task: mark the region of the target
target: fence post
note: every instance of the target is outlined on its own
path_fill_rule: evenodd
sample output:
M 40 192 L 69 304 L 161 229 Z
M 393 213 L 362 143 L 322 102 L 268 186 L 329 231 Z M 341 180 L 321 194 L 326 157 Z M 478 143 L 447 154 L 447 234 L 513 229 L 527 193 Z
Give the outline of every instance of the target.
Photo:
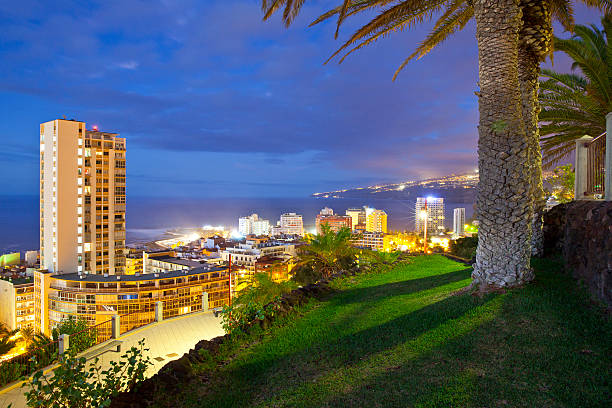
M 206 292 L 202 292 L 202 311 L 208 311 L 209 309 L 209 304 L 208 293 Z
M 155 304 L 155 321 L 157 322 L 161 322 L 163 319 L 163 302 L 161 301 L 157 301 Z
M 575 181 L 574 192 L 575 200 L 583 200 L 587 198 L 585 194 L 587 187 L 588 150 L 586 144 L 592 140 L 593 138 L 589 136 L 583 136 L 575 141 L 576 145 L 575 160 Z
M 604 193 L 604 199 L 607 201 L 612 201 L 612 112 L 609 112 L 606 116 L 606 140 L 605 163 L 605 170 Z
M 111 323 L 112 327 L 112 333 L 111 337 L 116 340 L 120 335 L 120 316 L 118 315 L 114 315 L 113 314 Z
M 60 334 L 58 343 L 60 358 L 68 350 L 69 346 L 69 335 L 67 334 Z

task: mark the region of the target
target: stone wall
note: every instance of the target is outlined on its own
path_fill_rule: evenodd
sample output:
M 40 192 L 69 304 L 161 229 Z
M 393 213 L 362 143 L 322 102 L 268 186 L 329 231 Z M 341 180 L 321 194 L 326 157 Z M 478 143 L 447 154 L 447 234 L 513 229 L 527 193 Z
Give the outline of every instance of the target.
M 584 282 L 590 292 L 598 299 L 607 304 L 608 308 L 612 308 L 612 202 L 600 201 L 576 201 L 565 204 L 557 205 L 544 215 L 544 238 L 545 254 L 560 253 L 575 278 Z

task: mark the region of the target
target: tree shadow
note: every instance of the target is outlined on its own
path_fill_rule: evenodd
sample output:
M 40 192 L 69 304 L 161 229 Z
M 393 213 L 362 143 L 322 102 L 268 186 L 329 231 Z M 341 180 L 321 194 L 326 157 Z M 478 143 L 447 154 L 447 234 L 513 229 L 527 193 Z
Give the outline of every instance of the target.
M 410 341 L 450 320 L 459 318 L 498 295 L 491 295 L 481 300 L 464 294 L 463 296 L 450 296 L 379 325 L 352 333 L 346 333 L 336 337 L 336 328 L 329 328 L 319 338 L 304 340 L 301 350 L 281 355 L 255 351 L 249 354 L 252 358 L 231 367 L 224 373 L 226 383 L 236 390 L 233 396 L 215 395 L 221 406 L 226 405 L 221 402 L 236 397 L 236 391 L 239 392 L 239 405 L 246 406 L 253 403 L 273 400 L 279 394 L 288 392 L 342 367 L 351 366 L 376 354 L 383 353 L 403 343 Z M 413 287 L 397 283 L 385 285 L 400 293 L 405 293 Z M 451 273 L 450 279 L 464 279 L 462 273 Z M 431 287 L 427 284 L 415 282 L 418 287 Z M 433 279 L 429 282 L 444 282 L 445 280 Z M 310 347 L 309 342 L 316 345 Z M 255 395 L 252 390 L 258 390 Z

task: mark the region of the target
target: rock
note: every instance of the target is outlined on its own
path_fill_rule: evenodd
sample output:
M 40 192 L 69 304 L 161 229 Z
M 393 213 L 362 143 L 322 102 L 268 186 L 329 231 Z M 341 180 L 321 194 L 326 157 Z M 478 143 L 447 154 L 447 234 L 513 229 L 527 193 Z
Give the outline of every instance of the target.
M 545 254 L 560 253 L 576 279 L 583 280 L 586 286 L 592 295 L 612 309 L 612 217 L 612 202 L 583 200 L 555 206 L 544 215 L 544 248 Z

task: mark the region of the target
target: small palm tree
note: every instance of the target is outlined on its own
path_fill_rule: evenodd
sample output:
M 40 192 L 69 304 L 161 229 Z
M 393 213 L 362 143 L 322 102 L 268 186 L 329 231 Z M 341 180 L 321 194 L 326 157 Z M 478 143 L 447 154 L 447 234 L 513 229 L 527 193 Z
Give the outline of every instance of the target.
M 312 272 L 316 278 L 329 278 L 332 274 L 341 270 L 351 268 L 355 262 L 355 252 L 351 244 L 352 233 L 348 228 L 343 228 L 334 233 L 328 225 L 321 225 L 322 233 L 318 235 L 311 236 L 307 239 L 308 245 L 299 249 L 297 266 L 298 270 L 305 268 Z
M 543 109 L 540 114 L 542 143 L 545 166 L 550 168 L 575 149 L 575 140 L 585 135 L 596 137 L 605 132 L 606 114 L 612 111 L 612 44 L 607 36 L 612 35 L 612 17 L 602 17 L 603 30 L 594 25 L 586 26 L 578 24 L 575 28 L 575 35 L 569 39 L 554 38 L 554 50 L 566 53 L 573 61 L 572 68 L 574 72 L 567 74 L 545 69 L 541 73 L 545 79 L 541 81 L 539 98 Z
M 9 329 L 8 327 L 4 322 L 0 322 L 0 336 L 3 336 L 11 331 Z
M 15 335 L 18 331 L 10 331 L 6 333 L 0 338 L 0 355 L 3 355 L 9 352 L 16 345 L 16 341 L 15 340 L 11 340 L 11 337 Z
M 19 331 L 26 344 L 26 347 L 30 347 L 29 346 L 33 340 L 35 334 L 34 329 L 30 326 L 26 326 Z

